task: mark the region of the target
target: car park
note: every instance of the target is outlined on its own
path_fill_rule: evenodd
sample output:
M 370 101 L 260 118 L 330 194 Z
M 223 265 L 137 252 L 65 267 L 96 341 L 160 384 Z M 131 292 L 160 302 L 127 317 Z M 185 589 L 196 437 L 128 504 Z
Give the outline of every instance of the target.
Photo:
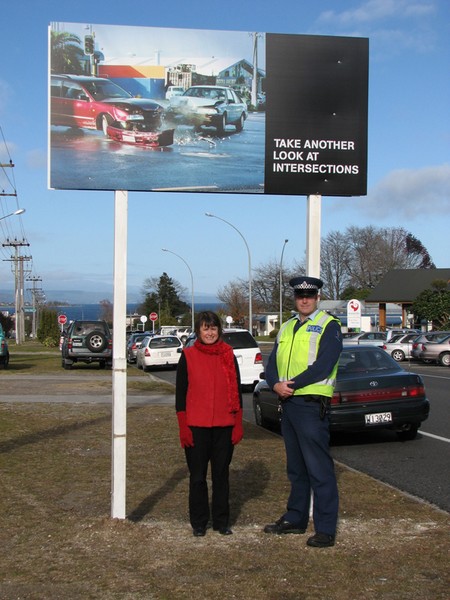
M 386 332 L 386 342 L 390 342 L 393 337 L 403 334 L 416 334 L 416 336 L 420 334 L 420 331 L 416 329 L 408 328 L 394 328 L 392 329 L 388 329 Z
M 143 332 L 135 332 L 130 335 L 127 342 L 126 353 L 127 363 L 136 363 L 136 357 L 137 351 L 141 345 L 141 344 L 145 337 L 152 335 L 150 332 L 147 331 Z
M 76 128 L 98 130 L 118 141 L 141 144 L 155 145 L 160 136 L 166 134 L 161 145 L 169 145 L 170 133 L 158 131 L 163 124 L 164 109 L 160 104 L 151 99 L 135 98 L 131 94 L 109 79 L 96 77 L 72 75 L 54 74 L 51 78 L 51 99 L 50 120 L 52 125 Z
M 234 125 L 237 132 L 242 131 L 248 112 L 247 104 L 243 101 L 233 89 L 225 86 L 198 85 L 189 87 L 182 95 L 172 97 L 167 108 L 167 117 L 172 119 L 199 127 L 215 127 L 219 134 L 223 134 L 228 125 Z
M 433 341 L 438 342 L 444 339 L 450 335 L 450 331 L 434 331 L 425 333 L 419 335 L 414 342 L 411 352 L 413 358 L 419 359 L 423 362 L 428 363 L 432 362 L 431 359 L 428 359 L 421 356 L 423 350 L 423 346 L 428 343 Z
M 344 338 L 343 341 L 344 346 L 356 344 L 365 346 L 369 346 L 382 347 L 387 337 L 387 332 L 362 332 L 351 338 Z
M 390 341 L 386 341 L 382 346 L 384 350 L 398 362 L 412 358 L 412 351 L 413 345 L 419 334 L 416 331 L 415 333 L 401 334 L 391 337 Z
M 254 389 L 256 385 L 261 379 L 261 374 L 264 369 L 262 353 L 256 341 L 247 329 L 240 328 L 224 328 L 222 334 L 222 340 L 230 345 L 233 349 L 239 368 L 241 384 L 244 389 Z M 188 338 L 185 345 L 187 347 L 191 346 L 196 340 L 196 336 L 194 332 Z
M 0 323 L 0 365 L 4 368 L 2 369 L 7 369 L 9 364 L 9 360 L 10 358 L 7 340 L 3 329 Z
M 189 336 L 192 332 L 192 328 L 188 326 L 166 325 L 165 326 L 161 326 L 157 333 L 160 335 L 176 335 L 184 344 L 187 340 Z
M 142 341 L 141 346 L 137 349 L 136 358 L 136 366 L 140 369 L 146 371 L 153 367 L 171 366 L 176 367 L 179 361 L 183 347 L 181 340 L 175 336 L 156 335 L 152 336 L 146 336 Z
M 422 349 L 419 355 L 419 357 L 422 361 L 435 362 L 443 366 L 450 367 L 450 334 L 448 336 L 438 341 L 430 341 L 422 344 Z
M 79 362 L 90 363 L 98 363 L 100 368 L 112 367 L 112 335 L 106 321 L 100 320 L 76 320 L 71 322 L 63 339 L 61 351 L 62 357 L 62 366 L 66 369 L 71 369 L 73 365 Z
M 366 346 L 348 346 L 343 349 L 340 357 L 334 394 L 331 400 L 329 415 L 331 432 L 358 432 L 386 428 L 394 430 L 400 440 L 411 440 L 415 438 L 421 423 L 428 418 L 430 407 L 423 381 L 420 375 L 405 370 L 381 348 Z M 261 427 L 280 426 L 280 402 L 278 397 L 263 380 L 256 386 L 253 396 L 253 407 L 256 423 Z

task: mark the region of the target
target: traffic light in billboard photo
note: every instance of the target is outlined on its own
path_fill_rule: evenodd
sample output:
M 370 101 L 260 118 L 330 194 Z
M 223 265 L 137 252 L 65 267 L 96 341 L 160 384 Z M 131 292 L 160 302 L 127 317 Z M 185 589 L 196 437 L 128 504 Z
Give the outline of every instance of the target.
M 93 55 L 94 53 L 94 37 L 91 35 L 86 35 L 84 39 L 84 51 L 86 55 Z

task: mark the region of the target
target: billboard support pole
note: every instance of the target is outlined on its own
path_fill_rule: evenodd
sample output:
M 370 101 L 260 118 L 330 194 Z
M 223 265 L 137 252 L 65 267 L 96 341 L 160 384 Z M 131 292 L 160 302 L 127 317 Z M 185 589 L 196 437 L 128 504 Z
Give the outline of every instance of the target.
M 309 276 L 320 278 L 320 255 L 321 233 L 321 195 L 309 195 L 307 198 L 307 243 L 306 252 L 307 274 Z
M 111 514 L 112 518 L 124 519 L 126 515 L 126 431 L 127 387 L 126 338 L 126 308 L 127 248 L 128 191 L 115 191 L 114 251 L 113 337 L 112 408 L 112 449 Z

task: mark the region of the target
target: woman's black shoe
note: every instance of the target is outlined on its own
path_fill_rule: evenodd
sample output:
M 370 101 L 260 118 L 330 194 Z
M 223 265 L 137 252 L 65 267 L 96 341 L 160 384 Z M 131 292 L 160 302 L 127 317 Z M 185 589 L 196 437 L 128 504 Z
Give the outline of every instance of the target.
M 217 531 L 222 535 L 232 535 L 233 533 L 233 531 L 227 527 L 222 527 L 217 529 Z
M 205 536 L 206 532 L 206 528 L 202 527 L 196 527 L 198 528 L 193 528 L 193 536 L 196 537 L 200 537 Z

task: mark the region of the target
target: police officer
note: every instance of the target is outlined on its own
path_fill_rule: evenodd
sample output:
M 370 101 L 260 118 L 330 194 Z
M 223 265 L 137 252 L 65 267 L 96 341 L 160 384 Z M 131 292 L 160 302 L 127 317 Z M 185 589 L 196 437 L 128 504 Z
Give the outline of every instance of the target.
M 338 493 L 333 461 L 329 451 L 329 431 L 328 408 L 335 384 L 338 361 L 342 348 L 342 337 L 339 321 L 333 316 L 318 308 L 318 296 L 323 283 L 320 279 L 309 277 L 295 277 L 289 282 L 294 291 L 295 305 L 298 312 L 281 327 L 269 359 L 266 371 L 266 381 L 280 399 L 282 412 L 281 425 L 286 451 L 288 476 L 291 486 L 286 512 L 276 522 L 265 526 L 264 532 L 274 534 L 305 533 L 309 520 L 311 489 L 313 493 L 313 517 L 315 532 L 307 541 L 307 546 L 322 547 L 334 546 L 338 512 Z

